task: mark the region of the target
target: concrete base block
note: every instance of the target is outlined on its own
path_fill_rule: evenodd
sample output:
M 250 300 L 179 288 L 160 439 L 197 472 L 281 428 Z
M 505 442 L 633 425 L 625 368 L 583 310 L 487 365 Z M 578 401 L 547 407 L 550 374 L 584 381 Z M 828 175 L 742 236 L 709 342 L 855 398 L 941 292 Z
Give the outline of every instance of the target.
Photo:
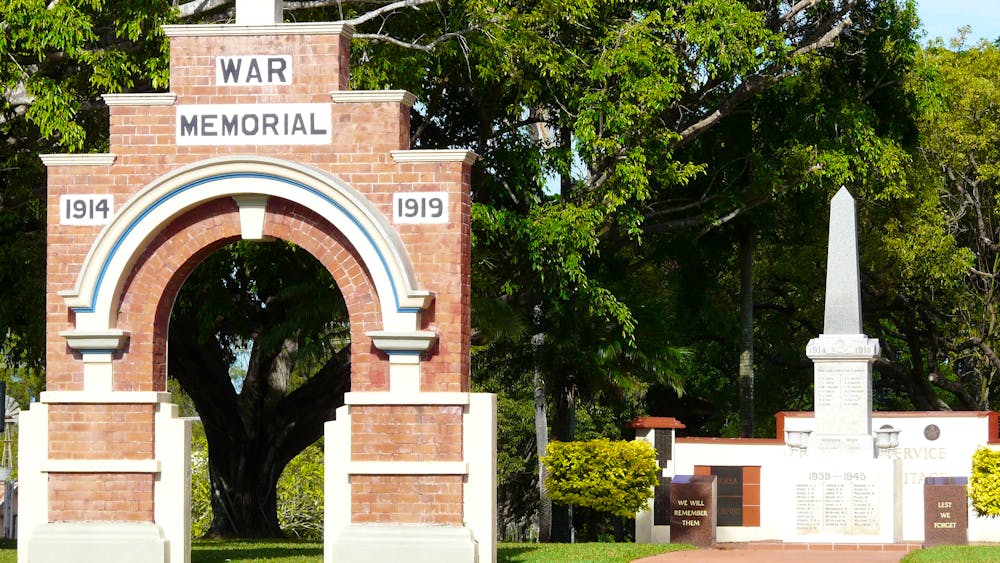
M 28 560 L 34 563 L 63 563 L 71 561 L 75 563 L 167 563 L 167 543 L 159 526 L 154 523 L 108 522 L 62 522 L 41 524 L 35 528 L 28 545 Z
M 332 563 L 396 563 L 402 561 L 409 563 L 475 563 L 477 559 L 477 546 L 470 529 L 456 526 L 405 526 L 351 525 L 342 529 L 331 545 L 327 547 L 326 561 Z

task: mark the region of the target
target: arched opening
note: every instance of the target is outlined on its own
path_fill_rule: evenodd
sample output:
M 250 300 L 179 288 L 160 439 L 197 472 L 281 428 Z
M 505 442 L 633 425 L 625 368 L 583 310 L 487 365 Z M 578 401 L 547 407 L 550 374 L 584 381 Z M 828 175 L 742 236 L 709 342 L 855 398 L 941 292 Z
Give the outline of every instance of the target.
M 182 411 L 194 409 L 202 424 L 194 426 L 195 445 L 207 439 L 207 458 L 194 460 L 209 471 L 203 476 L 194 471 L 192 479 L 209 478 L 210 487 L 196 482 L 192 495 L 194 534 L 218 537 L 274 537 L 288 531 L 299 536 L 309 531 L 313 540 L 322 538 L 322 478 L 313 484 L 306 474 L 300 481 L 300 495 L 318 497 L 311 514 L 303 503 L 292 530 L 278 508 L 289 499 L 278 496 L 277 483 L 288 463 L 322 436 L 324 422 L 332 419 L 350 387 L 350 325 L 346 304 L 332 275 L 317 259 L 297 245 L 279 240 L 264 242 L 243 241 L 227 244 L 204 259 L 186 279 L 173 303 L 168 340 L 168 375 L 183 391 Z M 320 468 L 311 475 L 322 476 L 322 448 L 315 444 Z

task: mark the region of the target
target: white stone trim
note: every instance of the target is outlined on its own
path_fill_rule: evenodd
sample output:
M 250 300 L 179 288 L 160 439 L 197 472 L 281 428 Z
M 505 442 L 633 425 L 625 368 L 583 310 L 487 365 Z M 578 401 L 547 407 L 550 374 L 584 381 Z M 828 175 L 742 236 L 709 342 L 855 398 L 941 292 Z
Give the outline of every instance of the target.
M 458 162 L 462 162 L 466 164 L 471 164 L 479 157 L 475 152 L 464 149 L 433 149 L 429 150 L 423 149 L 414 149 L 412 150 L 395 150 L 390 152 L 394 162 L 398 164 L 405 163 L 417 163 Z
M 467 475 L 469 471 L 468 463 L 461 461 L 425 461 L 403 462 L 375 461 L 368 461 L 364 462 L 352 462 L 348 464 L 347 471 L 348 475 Z
M 128 341 L 130 334 L 129 332 L 117 329 L 109 329 L 111 330 L 81 331 L 62 331 L 58 334 L 65 338 L 69 347 L 75 351 L 106 350 L 119 350 L 124 348 Z
M 23 502 L 18 502 L 17 531 L 18 546 L 24 546 L 18 549 L 18 563 L 28 563 L 30 542 L 37 528 L 48 522 L 49 495 L 48 476 L 42 472 L 42 467 L 48 454 L 48 404 L 35 403 L 19 414 L 18 443 L 18 495 Z
M 348 406 L 342 406 L 336 409 L 335 420 L 327 421 L 324 426 L 324 563 L 331 563 L 335 550 L 333 546 L 342 530 L 351 525 L 351 487 L 349 475 L 347 471 L 348 463 L 351 457 L 352 443 L 350 410 Z
M 171 399 L 170 393 L 162 392 L 111 391 L 107 392 L 72 391 L 42 391 L 40 395 L 40 402 L 48 404 L 144 404 L 169 403 Z
M 481 557 L 482 545 L 477 545 L 470 528 L 459 526 L 427 525 L 369 525 L 353 524 L 339 529 L 330 544 L 324 550 L 324 562 L 329 563 L 395 563 L 403 561 L 411 563 L 488 563 Z
M 344 404 L 349 406 L 372 405 L 420 405 L 443 406 L 464 406 L 470 403 L 470 393 L 456 392 L 427 392 L 409 393 L 387 392 L 347 392 L 344 398 Z
M 114 218 L 99 234 L 84 261 L 73 289 L 59 292 L 69 307 L 75 310 L 77 331 L 106 331 L 115 325 L 121 288 L 149 241 L 169 222 L 196 206 L 215 199 L 243 194 L 254 194 L 284 198 L 309 208 L 337 227 L 356 251 L 371 275 L 382 313 L 382 327 L 389 332 L 413 332 L 420 327 L 420 313 L 434 297 L 429 291 L 418 289 L 414 269 L 399 235 L 385 217 L 368 199 L 329 173 L 307 166 L 277 159 L 248 155 L 208 159 L 175 169 L 147 185 L 122 206 Z
M 412 107 L 416 100 L 416 96 L 405 90 L 345 90 L 343 91 L 335 91 L 330 93 L 332 100 L 336 103 L 382 103 L 391 102 L 400 103 L 408 107 Z
M 241 228 L 241 235 L 244 240 L 263 240 L 263 230 L 266 217 L 266 208 L 269 197 L 256 194 L 241 194 L 232 196 L 239 208 L 239 212 Z
M 421 377 L 421 369 L 419 352 L 389 352 L 389 392 L 411 394 L 420 393 Z
M 437 332 L 429 331 L 412 331 L 408 332 L 398 331 L 368 331 L 364 334 L 371 338 L 373 344 L 377 349 L 388 352 L 424 352 L 431 348 L 438 338 Z
M 110 459 L 50 459 L 43 462 L 41 471 L 49 473 L 160 473 L 160 462 L 154 459 L 134 460 Z
M 46 522 L 35 527 L 30 542 L 18 545 L 19 558 L 24 552 L 26 561 L 43 562 L 104 563 L 184 563 L 184 561 L 167 558 L 168 549 L 173 550 L 159 525 L 152 522 L 64 522 Z
M 49 167 L 56 166 L 109 166 L 113 164 L 117 155 L 112 153 L 88 153 L 84 154 L 41 154 L 39 156 L 45 166 Z
M 103 94 L 102 97 L 106 105 L 111 106 L 173 106 L 176 101 L 176 94 L 172 93 L 117 93 L 115 94 Z
M 850 361 L 865 360 L 873 362 L 880 356 L 880 344 L 878 339 L 869 338 L 863 334 L 822 334 L 817 338 L 811 339 L 807 346 L 807 358 L 829 361 L 835 361 L 839 360 Z
M 463 512 L 465 525 L 472 530 L 474 538 L 478 545 L 478 563 L 494 563 L 497 557 L 496 550 L 497 526 L 497 465 L 496 461 L 497 443 L 497 400 L 495 394 L 481 393 L 470 393 L 471 401 L 463 416 L 463 455 L 469 466 L 469 473 L 463 488 Z
M 165 34 L 169 37 L 201 37 L 222 36 L 301 35 L 338 35 L 349 40 L 354 34 L 354 28 L 350 24 L 325 22 L 315 23 L 285 23 L 273 25 L 247 25 L 217 24 L 165 25 L 161 26 Z
M 154 521 L 162 528 L 169 552 L 168 563 L 190 563 L 191 525 L 191 447 L 192 421 L 178 417 L 180 407 L 171 403 L 159 403 L 154 414 L 155 436 L 155 458 L 161 461 L 161 470 L 153 485 L 154 507 Z
M 84 392 L 90 392 L 109 393 L 113 391 L 113 374 L 114 370 L 113 359 L 113 353 L 102 350 L 98 352 L 87 352 L 82 355 L 83 367 Z
M 237 25 L 273 25 L 283 23 L 283 2 L 280 0 L 260 1 L 262 0 L 236 0 L 236 12 L 235 17 Z

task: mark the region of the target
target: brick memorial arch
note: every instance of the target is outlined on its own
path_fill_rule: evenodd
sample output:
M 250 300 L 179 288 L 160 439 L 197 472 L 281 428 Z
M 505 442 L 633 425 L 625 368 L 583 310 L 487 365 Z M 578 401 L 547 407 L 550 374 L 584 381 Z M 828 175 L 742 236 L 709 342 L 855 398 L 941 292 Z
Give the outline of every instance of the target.
M 18 555 L 20 562 L 185 562 L 190 560 L 190 422 L 179 418 L 166 390 L 166 343 L 171 306 L 187 275 L 209 254 L 234 240 L 288 240 L 310 252 L 331 272 L 347 302 L 351 327 L 351 389 L 333 421 L 326 423 L 325 561 L 495 561 L 496 397 L 469 392 L 470 286 L 470 168 L 475 155 L 465 150 L 408 150 L 410 94 L 400 91 L 348 91 L 349 26 L 334 24 L 282 24 L 280 2 L 239 1 L 236 25 L 166 26 L 171 48 L 170 93 L 106 95 L 110 118 L 110 153 L 42 156 L 48 170 L 47 391 L 21 416 Z

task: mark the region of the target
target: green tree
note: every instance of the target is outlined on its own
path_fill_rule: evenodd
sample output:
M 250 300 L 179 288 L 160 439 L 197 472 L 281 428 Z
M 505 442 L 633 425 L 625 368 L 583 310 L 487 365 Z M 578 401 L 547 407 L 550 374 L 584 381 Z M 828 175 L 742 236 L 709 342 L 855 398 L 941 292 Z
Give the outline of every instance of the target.
M 998 327 L 996 281 L 1000 245 L 996 244 L 1000 190 L 1000 152 L 995 141 L 1000 131 L 1000 70 L 1000 52 L 996 45 L 984 42 L 968 48 L 960 36 L 948 49 L 941 40 L 933 43 L 921 52 L 920 64 L 909 82 L 922 104 L 919 147 L 909 170 L 911 194 L 908 213 L 887 219 L 883 227 L 879 269 L 875 275 L 876 297 L 885 311 L 878 326 L 884 343 L 886 372 L 904 388 L 913 405 L 921 409 L 983 410 L 993 406 L 992 395 L 997 389 L 1000 360 L 997 355 Z
M 282 534 L 277 505 L 277 483 L 288 462 L 322 436 L 324 422 L 333 418 L 350 386 L 349 337 L 345 304 L 330 274 L 309 253 L 284 242 L 260 243 L 239 243 L 211 255 L 191 274 L 176 299 L 170 322 L 168 368 L 170 376 L 179 382 L 201 417 L 207 442 L 213 520 L 208 532 L 212 536 L 269 537 Z M 241 348 L 248 349 L 246 369 L 233 385 L 231 369 Z

